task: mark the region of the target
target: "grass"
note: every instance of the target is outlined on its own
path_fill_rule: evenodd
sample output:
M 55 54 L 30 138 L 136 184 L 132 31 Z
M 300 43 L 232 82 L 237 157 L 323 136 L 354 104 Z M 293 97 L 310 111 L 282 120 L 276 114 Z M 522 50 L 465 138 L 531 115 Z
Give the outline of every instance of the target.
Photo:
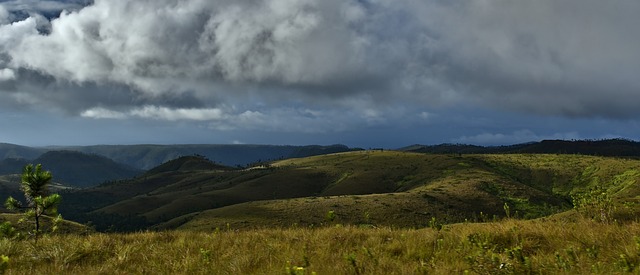
M 572 222 L 565 219 L 507 220 L 489 223 L 465 223 L 446 225 L 440 230 L 429 228 L 420 229 L 362 228 L 350 226 L 334 226 L 318 228 L 258 229 L 236 231 L 232 227 L 208 232 L 182 231 L 148 232 L 121 234 L 96 233 L 85 236 L 68 235 L 46 236 L 36 244 L 31 241 L 0 240 L 0 254 L 10 258 L 7 274 L 311 274 L 315 272 L 319 274 L 458 274 L 466 272 L 485 274 L 563 273 L 567 274 L 639 272 L 640 256 L 640 223 L 616 224 L 603 224 L 576 217 Z
M 377 226 L 420 227 L 426 226 L 425 219 L 433 216 L 448 223 L 482 220 L 504 215 L 504 204 L 508 205 L 513 216 L 528 219 L 550 215 L 571 209 L 571 196 L 597 186 L 603 186 L 615 201 L 637 209 L 640 205 L 640 189 L 637 184 L 640 177 L 640 160 L 592 156 L 537 154 L 475 155 L 436 155 L 388 151 L 359 151 L 277 161 L 261 168 L 231 171 L 210 170 L 194 171 L 167 171 L 156 174 L 150 173 L 132 180 L 61 195 L 65 200 L 60 210 L 64 217 L 77 218 L 74 214 L 91 212 L 91 217 L 79 218 L 83 222 L 91 220 L 97 225 L 104 213 L 142 219 L 161 228 L 187 227 L 191 225 L 208 230 L 230 223 L 238 227 L 256 227 L 306 225 L 319 225 L 326 211 L 335 210 L 343 224 L 359 225 L 366 211 Z M 95 205 L 86 211 L 87 205 Z
M 157 225 L 158 229 L 179 229 L 159 232 L 66 234 L 45 236 L 36 244 L 33 240 L 0 240 L 0 256 L 9 256 L 8 274 L 311 274 L 456 274 L 468 272 L 478 274 L 533 274 L 640 273 L 640 223 L 637 218 L 640 189 L 638 185 L 640 161 L 636 160 L 568 155 L 478 155 L 462 156 L 430 155 L 394 152 L 355 152 L 275 162 L 268 168 L 243 171 L 166 172 L 133 182 L 117 183 L 102 189 L 114 188 L 114 195 L 135 189 L 142 194 L 111 206 L 110 210 L 136 210 L 148 217 L 170 214 L 167 222 Z M 592 213 L 570 210 L 572 196 L 597 186 L 601 187 L 588 200 L 602 199 L 616 211 L 603 222 L 591 219 Z M 518 218 L 547 217 L 528 220 L 502 219 L 506 211 Z M 591 212 L 600 214 L 600 203 Z
M 237 228 L 276 227 L 319 225 L 323 223 L 323 213 L 334 210 L 341 223 L 354 225 L 371 224 L 379 226 L 424 227 L 431 216 L 448 223 L 492 220 L 494 215 L 500 217 L 505 215 L 504 207 L 506 203 L 513 217 L 531 219 L 550 215 L 571 209 L 571 196 L 601 185 L 619 205 L 636 209 L 640 191 L 637 187 L 640 163 L 636 160 L 570 155 L 471 155 L 459 157 L 444 155 L 432 155 L 392 152 L 353 152 L 274 162 L 272 173 L 257 179 L 254 183 L 265 190 L 270 186 L 290 182 L 289 192 L 296 188 L 307 189 L 311 183 L 324 188 L 319 195 L 288 199 L 273 199 L 243 203 L 206 210 L 170 220 L 158 227 L 204 230 L 211 230 L 229 223 Z M 369 221 L 363 221 L 364 212 L 369 215 Z

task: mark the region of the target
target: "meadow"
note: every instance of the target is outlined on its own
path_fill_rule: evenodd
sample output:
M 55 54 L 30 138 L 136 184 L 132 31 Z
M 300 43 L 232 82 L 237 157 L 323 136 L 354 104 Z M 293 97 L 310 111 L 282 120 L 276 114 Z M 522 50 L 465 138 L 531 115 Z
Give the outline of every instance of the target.
M 640 262 L 640 222 L 606 224 L 583 218 L 575 212 L 563 216 L 526 221 L 510 219 L 486 223 L 465 223 L 442 225 L 435 221 L 427 228 L 418 229 L 370 228 L 335 225 L 317 228 L 301 228 L 236 230 L 232 228 L 223 228 L 211 232 L 179 231 L 124 233 L 92 233 L 85 235 L 48 235 L 38 240 L 0 240 L 0 254 L 7 256 L 6 274 L 466 274 L 586 274 L 637 273 Z

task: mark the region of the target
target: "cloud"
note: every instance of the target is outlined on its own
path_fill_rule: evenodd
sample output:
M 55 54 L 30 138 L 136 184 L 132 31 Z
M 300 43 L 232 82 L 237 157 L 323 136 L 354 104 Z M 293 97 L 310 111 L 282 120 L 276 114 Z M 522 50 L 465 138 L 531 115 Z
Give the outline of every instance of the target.
M 15 79 L 15 74 L 13 71 L 13 70 L 5 68 L 6 69 L 0 69 L 0 82 L 5 81 L 11 80 Z
M 134 110 L 130 113 L 134 116 L 142 118 L 147 118 L 165 120 L 173 121 L 178 120 L 193 120 L 200 121 L 217 120 L 222 118 L 223 114 L 220 109 L 186 109 L 182 108 L 178 109 L 171 109 L 166 107 L 148 106 L 142 107 L 144 108 Z
M 10 18 L 10 14 L 1 4 L 0 6 L 0 25 L 4 25 L 9 23 L 11 22 Z
M 84 0 L 76 0 L 58 1 L 36 0 L 11 0 L 7 1 L 2 1 L 0 4 L 5 9 L 9 11 L 18 12 L 25 12 L 30 13 L 34 12 L 41 13 L 49 13 L 58 14 L 64 10 L 78 10 L 87 5 L 92 1 Z
M 100 107 L 96 107 L 83 111 L 80 115 L 83 117 L 97 119 L 123 119 L 127 118 L 127 114 L 121 112 L 110 110 Z
M 200 1 L 195 0 L 121 1 L 96 0 L 93 4 L 87 1 L 4 1 L 0 10 L 0 70 L 14 85 L 3 98 L 27 105 L 51 104 L 71 114 L 102 119 L 132 117 L 144 119 L 210 121 L 213 129 L 270 127 L 277 129 L 302 129 L 312 124 L 326 130 L 350 114 L 348 125 L 385 125 L 403 119 L 402 115 L 421 114 L 422 119 L 434 120 L 438 109 L 468 106 L 550 116 L 625 118 L 635 118 L 640 112 L 632 98 L 637 98 L 640 84 L 636 74 L 640 69 L 640 34 L 635 26 L 640 25 L 640 2 L 631 0 L 604 2 L 596 0 L 482 1 L 425 1 L 411 0 L 389 1 L 330 0 Z M 34 12 L 64 9 L 59 17 L 49 20 Z M 9 18 L 17 10 L 35 11 L 28 17 L 14 20 Z M 310 115 L 302 110 L 313 110 L 320 115 Z
M 13 66 L 36 70 L 61 79 L 77 83 L 92 82 L 113 82 L 125 84 L 149 93 L 166 92 L 161 79 L 178 82 L 194 82 L 273 83 L 280 86 L 297 85 L 321 85 L 325 82 L 346 82 L 354 74 L 367 74 L 362 59 L 363 46 L 350 40 L 359 37 L 348 25 L 354 16 L 343 16 L 341 10 L 345 5 L 338 1 L 266 1 L 261 4 L 244 1 L 220 1 L 216 4 L 197 1 L 166 1 L 100 1 L 77 12 L 67 13 L 52 21 L 51 35 L 33 35 L 24 39 L 8 52 L 13 57 Z
M 97 107 L 86 110 L 81 113 L 82 117 L 97 119 L 116 119 L 139 118 L 171 121 L 184 120 L 205 121 L 218 120 L 224 117 L 222 110 L 218 109 L 177 108 L 174 109 L 166 107 L 154 106 L 143 106 L 143 107 L 130 110 L 127 112 L 122 112 L 114 110 L 110 110 L 102 107 Z
M 457 90 L 473 100 L 492 107 L 503 106 L 509 109 L 544 114 L 556 114 L 570 116 L 589 116 L 626 117 L 635 116 L 638 112 L 627 99 L 637 96 L 640 84 L 632 72 L 640 70 L 640 53 L 631 46 L 640 44 L 640 34 L 633 26 L 640 23 L 640 19 L 633 15 L 640 10 L 640 2 L 630 1 L 603 2 L 594 0 L 580 1 L 558 1 L 546 0 L 529 2 L 499 1 L 489 1 L 454 2 L 443 5 L 433 1 L 415 2 L 413 8 L 415 17 L 420 18 L 424 27 L 433 33 L 428 40 L 431 46 L 426 49 L 442 67 L 442 78 Z

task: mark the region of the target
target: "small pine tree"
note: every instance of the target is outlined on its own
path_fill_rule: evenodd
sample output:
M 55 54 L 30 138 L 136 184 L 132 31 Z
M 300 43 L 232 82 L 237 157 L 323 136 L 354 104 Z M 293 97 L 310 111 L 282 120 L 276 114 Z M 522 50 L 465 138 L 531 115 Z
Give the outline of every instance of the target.
M 41 164 L 36 165 L 30 164 L 24 167 L 21 178 L 21 188 L 24 193 L 26 201 L 25 205 L 13 197 L 9 197 L 5 203 L 5 207 L 10 210 L 24 210 L 26 219 L 33 219 L 35 226 L 33 233 L 37 241 L 38 236 L 41 231 L 41 218 L 44 216 L 55 216 L 54 223 L 50 230 L 55 231 L 57 222 L 61 221 L 61 217 L 57 212 L 57 208 L 61 200 L 61 196 L 57 194 L 48 195 L 48 186 L 51 182 L 53 177 L 49 171 L 42 170 Z

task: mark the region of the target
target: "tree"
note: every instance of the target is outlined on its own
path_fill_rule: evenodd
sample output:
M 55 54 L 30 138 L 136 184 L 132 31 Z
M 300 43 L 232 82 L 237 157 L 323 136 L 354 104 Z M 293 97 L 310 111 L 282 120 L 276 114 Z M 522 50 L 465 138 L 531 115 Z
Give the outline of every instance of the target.
M 43 171 L 41 164 L 36 165 L 30 164 L 24 167 L 21 178 L 21 189 L 24 193 L 26 201 L 26 205 L 12 197 L 8 198 L 5 203 L 5 207 L 10 210 L 25 210 L 25 215 L 27 219 L 33 219 L 35 223 L 35 229 L 33 233 L 37 239 L 41 229 L 41 218 L 44 216 L 56 216 L 52 230 L 56 229 L 55 224 L 61 220 L 61 216 L 57 214 L 57 208 L 61 200 L 61 196 L 57 194 L 48 195 L 48 186 L 51 182 L 53 177 L 49 171 Z
M 597 185 L 591 189 L 582 193 L 572 195 L 572 200 L 574 207 L 579 213 L 588 218 L 604 223 L 610 223 L 614 221 L 613 216 L 615 208 L 614 201 L 612 197 L 604 187 Z

